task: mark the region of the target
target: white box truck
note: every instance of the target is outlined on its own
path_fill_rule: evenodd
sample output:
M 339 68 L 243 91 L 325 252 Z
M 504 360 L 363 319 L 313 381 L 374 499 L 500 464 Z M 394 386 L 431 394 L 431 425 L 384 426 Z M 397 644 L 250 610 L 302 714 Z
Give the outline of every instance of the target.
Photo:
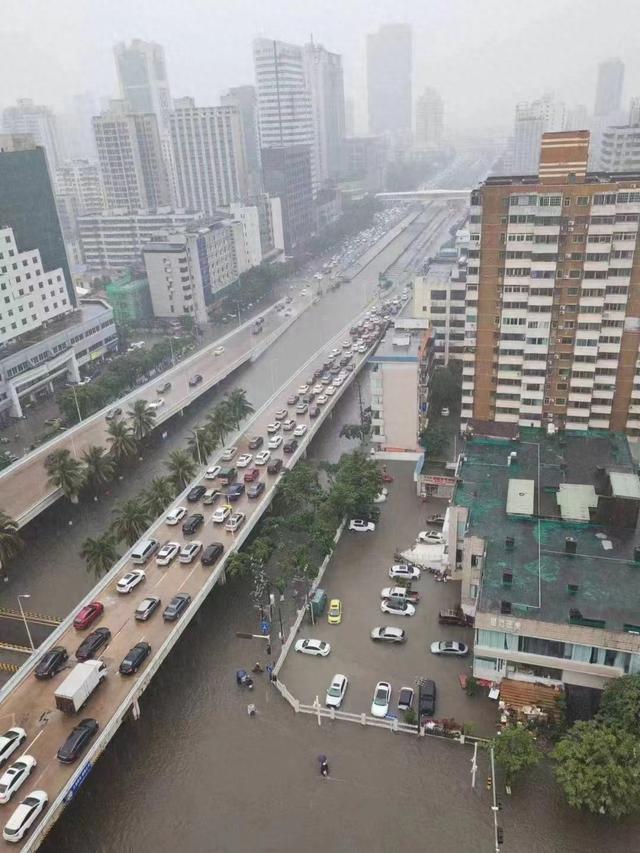
M 70 714 L 75 714 L 82 708 L 98 685 L 107 677 L 107 667 L 101 660 L 90 660 L 85 662 L 78 663 L 60 686 L 55 692 L 56 707 L 63 712 Z

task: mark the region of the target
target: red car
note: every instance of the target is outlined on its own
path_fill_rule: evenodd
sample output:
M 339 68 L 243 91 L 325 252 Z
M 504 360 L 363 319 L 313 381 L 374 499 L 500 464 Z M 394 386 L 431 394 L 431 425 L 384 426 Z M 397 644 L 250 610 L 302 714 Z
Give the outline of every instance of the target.
M 258 479 L 260 475 L 260 470 L 256 467 L 248 469 L 245 473 L 243 478 L 245 483 L 249 483 L 254 481 Z
M 97 619 L 101 616 L 104 611 L 104 605 L 98 601 L 94 601 L 83 607 L 78 613 L 73 622 L 74 627 L 81 630 L 89 627 Z

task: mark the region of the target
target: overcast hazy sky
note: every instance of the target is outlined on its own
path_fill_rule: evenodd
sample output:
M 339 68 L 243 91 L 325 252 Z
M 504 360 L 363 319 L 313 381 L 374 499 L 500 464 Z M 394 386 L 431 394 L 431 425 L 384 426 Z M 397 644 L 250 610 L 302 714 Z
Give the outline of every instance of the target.
M 538 96 L 545 88 L 553 88 L 570 104 L 582 102 L 592 109 L 597 62 L 616 55 L 626 63 L 625 100 L 640 93 L 640 0 L 373 0 L 122 0 L 0 0 L 0 107 L 24 96 L 61 109 L 72 95 L 89 89 L 100 95 L 116 94 L 116 80 L 111 50 L 114 42 L 139 37 L 164 44 L 173 96 L 193 95 L 201 105 L 216 104 L 220 92 L 231 86 L 253 81 L 251 41 L 256 34 L 301 43 L 312 34 L 315 40 L 344 55 L 347 92 L 359 100 L 359 115 L 364 117 L 364 69 L 365 35 L 387 21 L 407 21 L 414 29 L 414 95 L 424 84 L 438 87 L 446 103 L 446 121 L 450 128 L 510 128 L 515 102 Z

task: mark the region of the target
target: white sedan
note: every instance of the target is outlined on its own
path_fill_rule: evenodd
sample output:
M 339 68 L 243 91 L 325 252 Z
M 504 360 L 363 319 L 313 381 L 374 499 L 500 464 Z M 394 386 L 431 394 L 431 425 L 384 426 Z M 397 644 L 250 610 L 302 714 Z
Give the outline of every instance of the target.
M 315 401 L 317 405 L 323 405 L 327 403 L 328 399 L 328 397 L 323 393 L 317 397 Z
M 272 453 L 268 450 L 264 450 L 255 455 L 255 465 L 266 465 L 269 461 Z
M 202 542 L 198 541 L 192 541 L 187 543 L 180 549 L 179 562 L 185 564 L 190 564 L 196 558 L 203 548 Z
M 281 428 L 281 422 L 276 421 L 267 425 L 267 433 L 270 434 L 274 434 L 278 432 Z
M 313 386 L 312 391 L 313 395 L 318 395 L 322 393 L 324 389 L 322 384 L 318 383 Z
M 296 437 L 303 437 L 306 433 L 309 427 L 305 424 L 300 424 L 296 426 L 292 434 Z
M 170 526 L 177 525 L 183 518 L 187 514 L 187 509 L 182 506 L 177 506 L 172 509 L 167 515 L 165 519 L 165 523 Z
M 330 385 L 326 387 L 324 391 L 325 395 L 330 397 L 334 395 L 335 393 L 335 388 L 331 385 Z
M 406 564 L 393 564 L 389 570 L 389 577 L 392 579 L 398 579 L 402 578 L 410 580 L 420 580 L 421 572 L 419 568 Z
M 427 531 L 421 531 L 418 535 L 416 541 L 425 544 L 445 544 L 445 539 L 442 533 L 432 530 Z
M 388 713 L 392 690 L 391 686 L 388 682 L 380 681 L 375 687 L 371 711 L 372 716 L 379 718 L 385 718 Z
M 221 470 L 221 465 L 213 465 L 208 467 L 205 473 L 205 479 L 211 480 L 217 477 Z
M 223 354 L 225 350 L 224 346 L 219 346 L 215 348 L 213 352 L 215 356 L 219 356 Z
M 386 501 L 388 496 L 388 490 L 385 486 L 381 491 L 374 499 L 373 503 L 382 503 Z
M 248 467 L 251 463 L 253 459 L 252 454 L 242 454 L 237 458 L 236 464 L 238 468 L 244 468 Z
M 232 508 L 228 503 L 217 508 L 213 513 L 210 520 L 214 523 L 224 523 L 232 512 Z
M 48 794 L 43 790 L 34 790 L 18 805 L 3 829 L 3 838 L 4 840 L 16 843 L 22 840 L 29 829 L 37 819 L 48 803 Z
M 0 764 L 4 763 L 9 756 L 26 740 L 27 735 L 25 729 L 18 727 L 14 727 L 7 730 L 0 738 Z
M 409 616 L 415 615 L 415 606 L 412 604 L 406 601 L 395 599 L 384 599 L 381 603 L 381 611 L 390 615 Z
M 467 645 L 465 643 L 457 641 L 436 641 L 430 645 L 430 650 L 432 654 L 451 656 L 466 656 L 469 650 Z
M 135 569 L 125 574 L 117 583 L 116 588 L 119 593 L 126 594 L 130 593 L 135 587 L 145 580 L 146 575 L 143 569 Z
M 333 379 L 332 385 L 337 388 L 338 387 L 339 387 L 343 384 L 344 380 L 344 378 L 339 375 Z
M 348 686 L 348 680 L 346 676 L 341 674 L 334 675 L 326 694 L 325 705 L 328 707 L 340 708 Z
M 302 384 L 302 385 L 298 387 L 297 392 L 298 395 L 304 395 L 308 393 L 310 385 L 306 384 Z
M 275 450 L 279 448 L 283 442 L 283 437 L 280 435 L 274 435 L 268 442 L 268 448 Z
M 349 523 L 349 530 L 357 532 L 373 532 L 376 528 L 375 523 L 371 522 L 361 519 L 352 519 Z
M 233 459 L 237 452 L 237 446 L 232 446 L 227 448 L 223 451 L 221 455 L 221 459 L 225 461 L 229 461 Z
M 328 656 L 331 650 L 330 644 L 324 641 L 313 639 L 301 639 L 296 642 L 294 647 L 296 652 L 316 656 Z
M 24 754 L 6 770 L 0 779 L 0 804 L 7 803 L 18 788 L 23 784 L 37 764 L 36 760 L 33 756 Z
M 157 553 L 156 560 L 157 565 L 162 566 L 166 566 L 171 563 L 178 553 L 181 547 L 180 543 L 174 542 L 166 542 Z

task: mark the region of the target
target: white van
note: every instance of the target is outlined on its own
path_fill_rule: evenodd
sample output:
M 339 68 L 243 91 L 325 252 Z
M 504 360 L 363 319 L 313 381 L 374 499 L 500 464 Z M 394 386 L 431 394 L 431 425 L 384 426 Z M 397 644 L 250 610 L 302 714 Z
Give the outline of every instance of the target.
M 158 549 L 160 544 L 156 539 L 146 539 L 141 541 L 136 545 L 131 554 L 131 559 L 133 563 L 140 564 L 145 564 Z

